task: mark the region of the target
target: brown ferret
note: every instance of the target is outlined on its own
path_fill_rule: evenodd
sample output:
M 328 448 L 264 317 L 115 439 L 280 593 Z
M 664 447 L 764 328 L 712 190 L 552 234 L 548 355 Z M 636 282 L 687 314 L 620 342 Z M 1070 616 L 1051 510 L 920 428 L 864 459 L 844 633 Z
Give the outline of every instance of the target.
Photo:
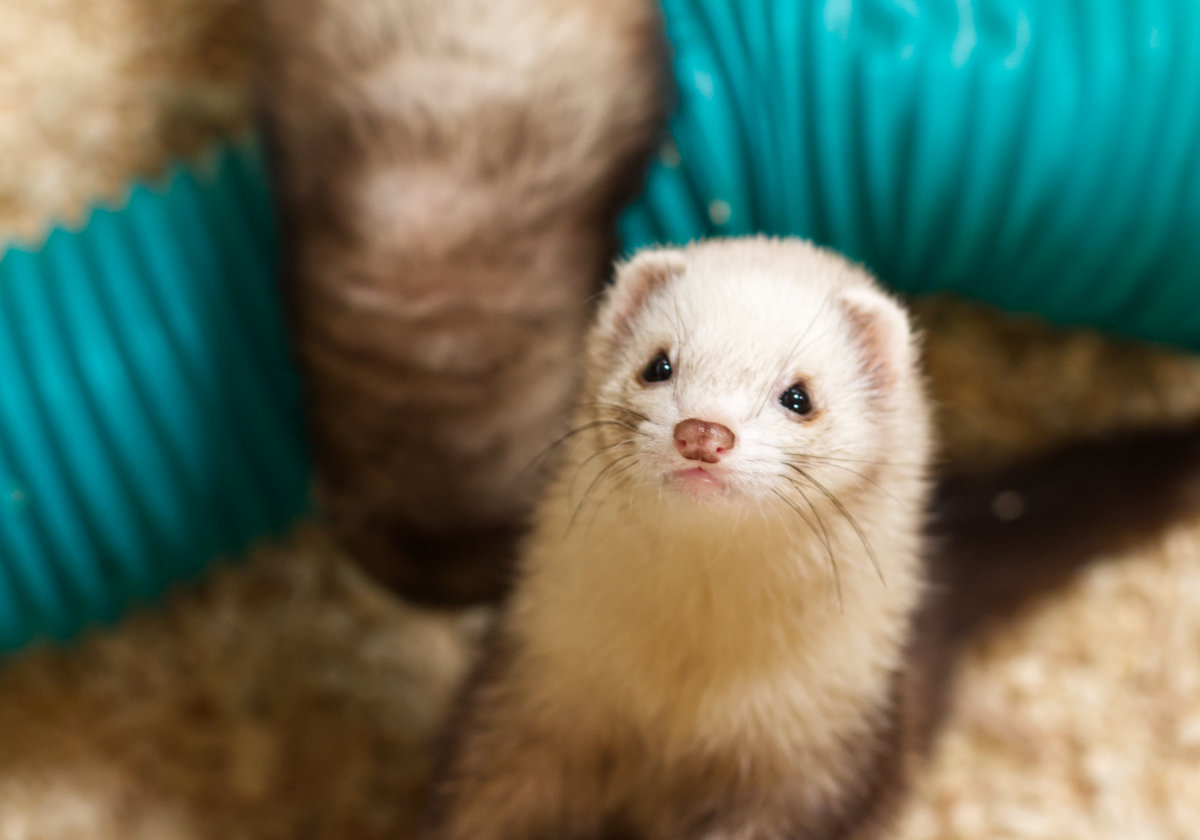
M 621 268 L 588 340 L 584 399 L 520 561 L 519 576 L 483 670 L 468 693 L 435 795 L 428 837 L 444 840 L 511 840 L 622 837 L 723 840 L 866 838 L 882 831 L 926 733 L 931 660 L 917 653 L 926 593 L 924 535 L 930 438 L 928 410 L 907 315 L 863 270 L 804 241 L 753 239 L 708 242 L 643 253 Z
M 654 0 L 254 0 L 262 36 L 259 87 L 286 246 L 284 286 L 296 352 L 303 371 L 321 507 L 352 556 L 380 580 L 421 601 L 463 602 L 495 595 L 540 480 L 529 466 L 565 424 L 575 392 L 589 299 L 602 286 L 615 249 L 615 216 L 634 192 L 664 127 L 669 85 L 660 13 Z

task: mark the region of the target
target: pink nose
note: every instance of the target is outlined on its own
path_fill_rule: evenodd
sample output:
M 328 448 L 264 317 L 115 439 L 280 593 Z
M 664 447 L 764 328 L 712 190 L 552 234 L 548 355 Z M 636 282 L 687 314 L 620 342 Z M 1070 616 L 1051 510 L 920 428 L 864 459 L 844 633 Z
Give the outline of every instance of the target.
M 729 428 L 719 423 L 712 423 L 692 418 L 682 421 L 675 427 L 674 434 L 676 447 L 684 458 L 709 463 L 716 463 L 727 450 L 732 449 L 735 444 L 735 436 Z

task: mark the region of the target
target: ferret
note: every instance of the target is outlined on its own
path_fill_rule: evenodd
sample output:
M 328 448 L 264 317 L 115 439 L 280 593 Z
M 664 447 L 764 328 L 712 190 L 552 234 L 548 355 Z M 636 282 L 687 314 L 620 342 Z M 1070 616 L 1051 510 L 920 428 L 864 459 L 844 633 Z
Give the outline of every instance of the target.
M 425 837 L 431 840 L 518 840 L 629 837 L 680 840 L 804 840 L 880 837 L 928 732 L 930 660 L 920 655 L 927 603 L 925 517 L 929 497 L 930 421 L 913 331 L 904 310 L 860 267 L 804 241 L 748 237 L 642 252 L 620 268 L 587 339 L 583 396 L 520 560 L 517 580 L 479 674 L 466 692 L 434 790 Z
M 347 551 L 377 579 L 414 599 L 441 604 L 493 599 L 505 580 L 513 548 L 541 484 L 535 457 L 565 426 L 578 385 L 577 364 L 590 313 L 589 300 L 604 286 L 615 250 L 615 221 L 620 208 L 635 195 L 650 158 L 664 137 L 671 86 L 660 8 L 652 0 L 253 0 L 260 35 L 258 97 L 275 183 L 285 248 L 283 287 L 291 335 L 304 380 L 320 508 Z

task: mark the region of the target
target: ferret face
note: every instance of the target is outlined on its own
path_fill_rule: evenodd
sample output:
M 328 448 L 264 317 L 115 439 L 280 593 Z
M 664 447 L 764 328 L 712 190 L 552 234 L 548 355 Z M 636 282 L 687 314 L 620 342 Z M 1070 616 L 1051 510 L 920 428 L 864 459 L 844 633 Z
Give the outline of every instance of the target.
M 603 307 L 591 341 L 589 393 L 603 446 L 611 449 L 609 463 L 622 456 L 621 473 L 639 484 L 695 504 L 760 507 L 768 500 L 795 506 L 799 498 L 830 500 L 868 482 L 882 465 L 924 455 L 903 452 L 907 392 L 918 386 L 912 371 L 912 343 L 906 316 L 861 270 L 838 257 L 801 241 L 756 239 L 707 241 L 684 249 L 645 252 L 623 267 Z

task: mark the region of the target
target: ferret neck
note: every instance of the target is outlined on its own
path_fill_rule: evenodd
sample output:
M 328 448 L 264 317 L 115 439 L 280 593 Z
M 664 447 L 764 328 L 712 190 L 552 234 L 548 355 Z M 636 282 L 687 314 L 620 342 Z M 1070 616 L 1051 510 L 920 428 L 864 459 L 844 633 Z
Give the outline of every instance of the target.
M 715 562 L 732 553 L 744 557 L 755 552 L 773 552 L 795 542 L 796 536 L 782 519 L 765 514 L 759 508 L 737 500 L 700 502 L 689 499 L 673 490 L 653 488 L 629 494 L 622 504 L 605 506 L 591 515 L 582 511 L 578 519 L 585 520 L 582 536 L 587 542 L 597 539 L 606 542 L 616 534 L 630 541 L 630 545 L 656 556 L 681 553 L 699 560 L 707 558 Z

